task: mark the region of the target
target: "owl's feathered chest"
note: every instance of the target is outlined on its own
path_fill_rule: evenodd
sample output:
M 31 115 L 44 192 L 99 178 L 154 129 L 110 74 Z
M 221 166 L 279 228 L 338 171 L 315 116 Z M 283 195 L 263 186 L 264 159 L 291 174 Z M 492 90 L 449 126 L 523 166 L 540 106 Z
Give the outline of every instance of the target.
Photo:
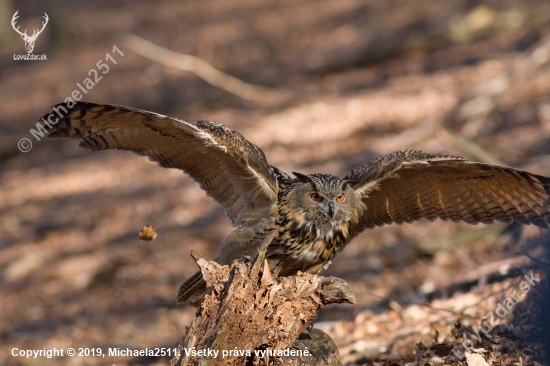
M 287 212 L 276 221 L 276 225 L 279 233 L 279 239 L 292 242 L 305 243 L 320 240 L 326 242 L 327 246 L 333 246 L 344 243 L 347 235 L 347 223 L 337 224 L 339 223 L 325 223 L 315 220 L 307 219 L 304 214 L 293 212 Z
M 322 223 L 316 220 L 307 219 L 303 213 L 282 210 L 275 223 L 277 236 L 269 246 L 267 256 L 272 268 L 280 268 L 279 275 L 285 276 L 294 274 L 298 271 L 316 273 L 329 264 L 331 260 L 347 243 L 349 223 Z

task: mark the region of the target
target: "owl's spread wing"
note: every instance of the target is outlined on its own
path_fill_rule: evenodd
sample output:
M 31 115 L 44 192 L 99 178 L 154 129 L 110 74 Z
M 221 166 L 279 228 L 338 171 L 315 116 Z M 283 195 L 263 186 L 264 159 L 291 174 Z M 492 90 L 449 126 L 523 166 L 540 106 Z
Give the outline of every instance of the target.
M 386 224 L 409 222 L 425 218 L 433 222 L 437 217 L 445 220 L 462 221 L 472 224 L 483 223 L 491 223 L 495 220 L 505 222 L 517 221 L 524 224 L 533 224 L 547 229 L 550 225 L 550 178 L 540 176 L 509 168 L 468 161 L 460 157 L 430 155 L 420 151 L 402 150 L 383 156 L 369 163 L 353 168 L 344 179 L 349 180 L 366 207 L 358 223 L 350 228 L 350 233 L 353 237 L 365 229 Z
M 147 156 L 163 167 L 181 169 L 195 179 L 206 192 L 223 206 L 227 215 L 235 226 L 255 220 L 269 214 L 270 208 L 277 198 L 277 184 L 275 176 L 262 151 L 238 133 L 216 122 L 204 121 L 189 122 L 146 111 L 120 106 L 94 104 L 90 103 L 78 103 L 57 122 L 47 137 L 56 138 L 71 137 L 80 139 L 80 146 L 90 150 L 120 149 L 132 151 L 140 155 Z M 61 109 L 65 105 L 61 104 L 53 108 Z

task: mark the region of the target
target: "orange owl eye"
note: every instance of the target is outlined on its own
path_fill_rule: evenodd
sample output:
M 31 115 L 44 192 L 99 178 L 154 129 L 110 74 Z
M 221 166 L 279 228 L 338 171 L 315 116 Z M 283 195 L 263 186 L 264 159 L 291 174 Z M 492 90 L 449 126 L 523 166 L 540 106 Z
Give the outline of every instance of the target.
M 344 193 L 340 194 L 340 195 L 336 197 L 336 201 L 340 202 L 344 201 L 345 197 L 345 193 Z
M 319 193 L 315 192 L 314 191 L 311 195 L 311 199 L 314 201 L 319 202 L 323 200 L 323 198 Z

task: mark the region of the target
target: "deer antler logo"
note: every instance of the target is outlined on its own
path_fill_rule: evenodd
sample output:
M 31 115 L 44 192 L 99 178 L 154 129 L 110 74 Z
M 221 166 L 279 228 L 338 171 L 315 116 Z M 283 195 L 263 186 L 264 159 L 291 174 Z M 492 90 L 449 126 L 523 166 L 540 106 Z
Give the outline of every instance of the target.
M 43 23 L 42 29 L 38 30 L 34 30 L 32 36 L 28 36 L 26 32 L 27 30 L 26 28 L 24 32 L 19 31 L 19 27 L 16 28 L 16 21 L 18 17 L 18 11 L 16 11 L 12 18 L 11 23 L 12 26 L 15 31 L 20 34 L 23 39 L 25 43 L 25 47 L 28 54 L 32 53 L 36 40 L 39 34 L 43 31 L 47 24 L 49 19 L 47 14 L 45 13 L 44 17 L 45 21 Z

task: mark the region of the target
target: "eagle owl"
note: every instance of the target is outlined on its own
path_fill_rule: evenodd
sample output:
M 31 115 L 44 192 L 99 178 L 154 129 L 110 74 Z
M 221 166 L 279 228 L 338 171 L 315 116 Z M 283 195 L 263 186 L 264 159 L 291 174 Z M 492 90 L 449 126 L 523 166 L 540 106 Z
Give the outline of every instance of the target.
M 231 264 L 235 259 L 254 254 L 265 237 L 272 234 L 274 238 L 267 248 L 266 256 L 271 270 L 277 275 L 286 276 L 301 271 L 316 273 L 324 267 L 358 234 L 365 229 L 392 223 L 412 222 L 424 218 L 432 221 L 436 219 L 463 221 L 471 224 L 514 221 L 546 228 L 550 225 L 550 178 L 504 167 L 468 161 L 460 157 L 432 155 L 419 151 L 406 150 L 394 152 L 354 168 L 343 178 L 328 174 L 306 174 L 293 173 L 293 177 L 270 165 L 262 151 L 237 132 L 219 123 L 208 121 L 189 122 L 146 111 L 121 106 L 81 103 L 68 110 L 61 103 L 54 110 L 65 112 L 49 133 L 50 138 L 80 138 L 80 146 L 90 150 L 120 149 L 129 150 L 148 157 L 163 167 L 180 169 L 187 173 L 212 197 L 221 204 L 236 229 L 225 239 L 215 260 L 221 264 Z M 180 286 L 177 302 L 200 299 L 205 290 L 205 283 L 199 271 Z

